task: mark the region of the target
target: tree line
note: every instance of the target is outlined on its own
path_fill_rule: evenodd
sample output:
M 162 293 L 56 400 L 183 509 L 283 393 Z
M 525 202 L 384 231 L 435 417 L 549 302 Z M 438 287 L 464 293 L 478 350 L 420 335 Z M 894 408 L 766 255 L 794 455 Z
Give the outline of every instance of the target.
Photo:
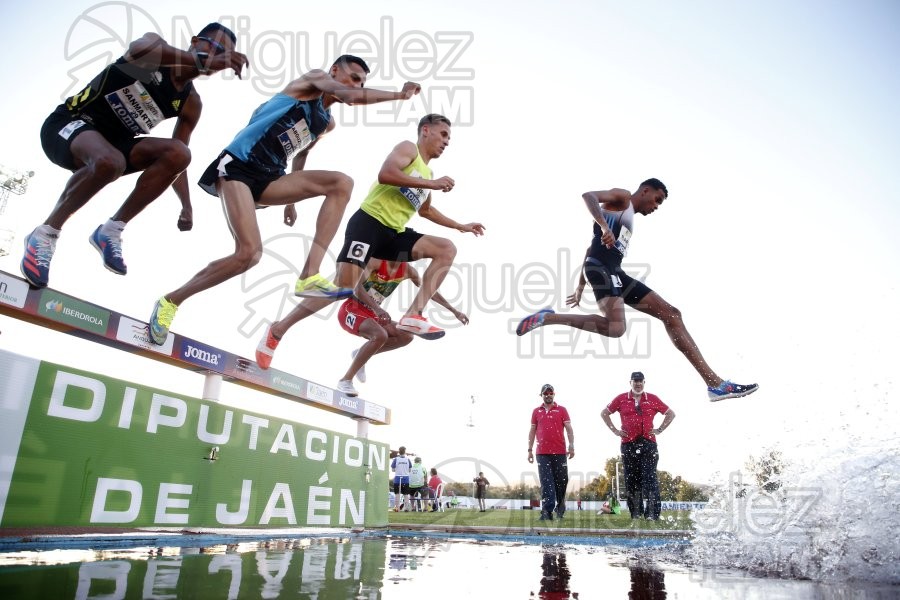
M 709 494 L 705 487 L 693 484 L 685 480 L 680 476 L 674 476 L 665 470 L 658 470 L 661 501 L 698 502 L 709 500 Z M 567 500 L 602 501 L 608 499 L 614 492 L 616 463 L 620 458 L 616 456 L 606 460 L 603 473 L 577 491 L 570 491 L 567 495 Z M 513 486 L 487 486 L 486 497 L 492 499 L 540 500 L 541 495 L 540 486 L 521 483 Z M 444 493 L 449 495 L 451 491 L 458 496 L 471 496 L 473 487 L 471 482 L 444 482 Z M 624 497 L 625 491 L 624 472 L 620 468 L 620 495 Z

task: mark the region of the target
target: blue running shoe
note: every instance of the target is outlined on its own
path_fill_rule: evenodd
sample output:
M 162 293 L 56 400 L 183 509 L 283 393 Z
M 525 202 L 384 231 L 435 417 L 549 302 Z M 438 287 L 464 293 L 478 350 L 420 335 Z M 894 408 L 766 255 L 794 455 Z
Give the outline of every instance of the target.
M 717 387 L 708 387 L 708 395 L 711 402 L 714 402 L 726 399 L 746 396 L 758 390 L 758 384 L 741 385 L 725 380 Z
M 49 269 L 58 236 L 50 235 L 43 237 L 33 232 L 24 239 L 25 252 L 20 267 L 21 271 L 30 284 L 37 288 L 43 288 L 48 285 L 49 277 Z
M 544 319 L 547 314 L 556 314 L 552 309 L 546 308 L 548 309 L 543 309 L 527 317 L 520 321 L 516 328 L 516 335 L 521 336 L 543 325 Z
M 103 259 L 105 268 L 117 274 L 123 275 L 127 275 L 127 267 L 122 257 L 121 238 L 108 236 L 100 232 L 102 226 L 99 226 L 90 237 L 90 242 L 101 255 Z

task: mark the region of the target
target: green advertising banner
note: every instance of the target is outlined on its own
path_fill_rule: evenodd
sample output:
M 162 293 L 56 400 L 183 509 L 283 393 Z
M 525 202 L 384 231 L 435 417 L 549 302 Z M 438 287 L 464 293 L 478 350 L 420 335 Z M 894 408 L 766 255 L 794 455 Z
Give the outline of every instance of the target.
M 49 565 L 20 565 L 13 567 L 0 567 L 0 592 L 3 598 L 23 600 L 103 598 L 109 600 L 132 598 L 210 598 L 224 599 L 251 598 L 281 599 L 340 598 L 379 598 L 383 584 L 388 542 L 384 540 L 360 540 L 323 543 L 306 539 L 303 548 L 294 543 L 272 542 L 249 551 L 239 552 L 235 547 L 215 546 L 202 549 L 184 549 L 178 554 L 141 559 L 123 558 Z
M 374 527 L 387 525 L 388 450 L 387 445 L 133 383 L 0 351 L 0 527 L 78 526 L 83 527 L 177 527 L 216 528 L 247 527 Z

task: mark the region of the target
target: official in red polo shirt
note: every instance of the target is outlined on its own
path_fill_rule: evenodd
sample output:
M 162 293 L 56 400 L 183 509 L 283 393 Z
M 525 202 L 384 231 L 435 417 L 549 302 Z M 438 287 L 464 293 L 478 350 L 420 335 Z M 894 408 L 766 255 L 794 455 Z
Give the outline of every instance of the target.
M 534 463 L 533 445 L 536 437 L 538 442 L 537 453 L 538 470 L 542 493 L 542 511 L 539 520 L 552 520 L 554 511 L 558 518 L 562 520 L 565 510 L 565 498 L 568 481 L 567 458 L 574 458 L 574 433 L 567 410 L 555 402 L 555 393 L 552 385 L 546 384 L 541 388 L 542 404 L 533 410 L 528 442 L 528 463 Z M 568 435 L 569 444 L 567 453 L 563 431 Z
M 622 440 L 621 447 L 625 472 L 627 504 L 633 518 L 642 517 L 655 520 L 659 519 L 661 506 L 657 468 L 659 456 L 655 437 L 669 426 L 676 414 L 654 394 L 644 392 L 645 378 L 642 372 L 634 372 L 631 376 L 631 391 L 616 396 L 602 412 L 601 417 L 609 429 Z M 616 428 L 611 421 L 610 414 L 617 412 L 621 415 L 622 430 Z M 656 414 L 664 414 L 664 419 L 659 428 L 654 428 L 653 420 Z

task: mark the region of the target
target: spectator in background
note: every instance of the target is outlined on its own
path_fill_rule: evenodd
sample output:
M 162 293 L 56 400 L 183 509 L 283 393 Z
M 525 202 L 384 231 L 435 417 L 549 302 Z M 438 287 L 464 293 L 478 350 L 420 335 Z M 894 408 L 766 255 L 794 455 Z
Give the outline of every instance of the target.
M 667 428 L 675 417 L 675 413 L 656 396 L 644 392 L 645 378 L 642 372 L 635 372 L 630 376 L 631 391 L 618 395 L 601 413 L 602 420 L 613 433 L 621 438 L 621 451 L 624 463 L 627 500 L 632 519 L 641 517 L 656 520 L 660 517 L 661 503 L 657 467 L 659 456 L 655 437 Z M 612 424 L 610 414 L 618 411 L 621 419 L 621 431 Z M 654 429 L 653 420 L 657 413 L 665 415 L 659 428 Z
M 409 479 L 409 489 L 411 500 L 414 496 L 418 496 L 414 504 L 414 510 L 419 511 L 423 510 L 423 505 L 422 500 L 428 498 L 428 489 L 426 485 L 426 469 L 422 463 L 422 458 L 417 456 L 414 460 L 413 466 L 411 467 Z
M 428 482 L 429 498 L 433 499 L 431 511 L 435 513 L 438 509 L 438 505 L 441 501 L 440 495 L 437 494 L 439 486 L 443 483 L 437 472 L 436 468 L 430 468 L 430 474 L 431 476 Z
M 479 507 L 480 512 L 486 512 L 486 506 L 485 502 L 486 494 L 486 487 L 491 484 L 484 476 L 483 472 L 479 472 L 478 476 L 472 480 L 476 486 L 475 496 Z
M 394 511 L 398 512 L 402 503 L 405 510 L 409 510 L 409 504 L 406 500 L 409 493 L 409 479 L 411 467 L 411 463 L 409 459 L 406 455 L 406 450 L 405 446 L 401 446 L 398 451 L 398 455 L 394 457 L 391 463 L 391 468 L 394 472 L 394 488 L 395 498 Z

